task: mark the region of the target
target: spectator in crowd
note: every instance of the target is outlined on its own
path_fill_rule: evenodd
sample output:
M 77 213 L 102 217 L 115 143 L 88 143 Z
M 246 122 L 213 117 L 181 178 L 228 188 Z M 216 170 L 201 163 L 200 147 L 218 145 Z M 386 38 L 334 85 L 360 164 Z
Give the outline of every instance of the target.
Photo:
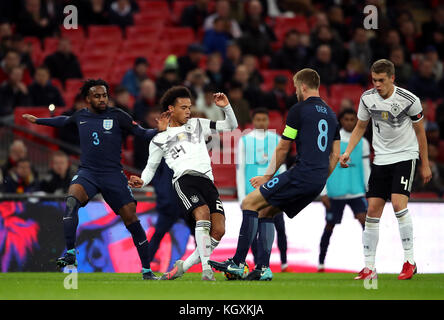
M 288 98 L 286 91 L 287 84 L 288 80 L 285 76 L 279 75 L 274 78 L 273 88 L 269 91 L 264 94 L 263 104 L 267 109 L 272 110 L 276 110 L 280 112 L 284 116 L 287 111 L 287 107 L 286 103 Z
M 30 106 L 32 102 L 28 89 L 26 85 L 23 81 L 23 67 L 14 67 L 10 72 L 9 80 L 3 83 L 0 87 L 0 115 L 4 120 L 9 121 L 13 120 L 13 115 L 15 107 L 20 106 Z
M 438 149 L 436 145 L 429 143 L 428 146 L 428 155 L 430 168 L 432 172 L 432 178 L 430 182 L 425 185 L 419 176 L 419 175 L 416 176 L 413 183 L 413 190 L 416 192 L 431 192 L 436 193 L 437 196 L 441 198 L 444 194 L 444 165 L 438 162 Z
M 78 2 L 80 6 L 78 12 L 79 17 L 79 21 L 81 25 L 105 25 L 109 24 L 109 16 L 105 0 L 89 0 L 85 1 Z
M 28 153 L 27 147 L 26 146 L 23 141 L 24 140 L 15 140 L 10 144 L 6 162 L 1 168 L 2 173 L 5 178 L 10 170 L 15 166 L 20 159 L 23 159 L 27 157 Z
M 184 27 L 191 27 L 197 34 L 199 28 L 203 27 L 204 22 L 208 14 L 208 0 L 194 0 L 194 3 L 192 5 L 185 7 L 181 14 L 180 21 L 180 25 Z
M 432 65 L 433 73 L 436 81 L 439 82 L 443 77 L 443 63 L 439 60 L 439 56 L 437 51 L 435 47 L 431 45 L 425 48 L 424 57 L 425 59 L 430 61 Z
M 141 82 L 140 89 L 140 94 L 134 105 L 134 119 L 138 121 L 143 121 L 144 116 L 148 109 L 152 108 L 158 105 L 156 93 L 156 85 L 154 81 L 150 79 L 146 79 Z
M 10 22 L 4 20 L 0 20 L 0 39 L 1 39 L 4 37 L 10 37 L 14 34 L 13 33 L 12 27 Z
M 405 88 L 408 86 L 408 83 L 413 73 L 413 70 L 411 64 L 407 63 L 404 58 L 404 49 L 400 46 L 392 48 L 390 55 L 390 59 L 393 63 L 395 67 L 395 72 L 396 76 L 395 81 L 396 85 Z
M 397 29 L 390 29 L 389 30 L 380 32 L 378 37 L 375 37 L 369 41 L 372 51 L 372 56 L 374 61 L 385 58 L 389 56 L 392 49 L 401 47 L 404 52 L 404 58 L 407 63 L 411 63 L 410 55 L 404 46 L 401 41 L 401 37 Z
M 18 67 L 22 67 L 23 71 L 23 77 L 22 81 L 27 85 L 32 84 L 32 78 L 28 69 L 21 65 L 21 59 L 20 52 L 11 48 L 7 52 L 4 57 L 0 63 L 0 84 L 9 79 L 12 69 Z
M 330 48 L 331 56 L 335 57 L 335 64 L 341 68 L 345 66 L 346 61 L 348 60 L 347 53 L 344 47 L 343 43 L 338 36 L 336 36 L 330 28 L 325 26 L 320 26 L 316 31 L 313 36 L 312 41 L 312 50 L 316 52 L 320 45 L 328 45 Z
M 134 136 L 134 145 L 133 162 L 136 169 L 142 170 L 145 168 L 147 161 L 148 156 L 149 144 L 145 137 Z M 141 122 L 141 126 L 145 128 L 152 129 L 157 128 L 157 123 L 156 118 L 157 120 L 160 116 L 162 112 L 162 108 L 158 106 L 147 109 L 145 113 Z
M 369 70 L 372 62 L 372 51 L 368 40 L 367 31 L 362 28 L 356 28 L 354 32 L 353 39 L 350 41 L 348 46 L 350 58 L 355 58 L 360 60 L 365 70 Z
M 413 53 L 418 51 L 418 47 L 417 47 L 420 39 L 419 38 L 414 22 L 411 20 L 406 20 L 408 21 L 403 21 L 400 26 L 400 30 L 402 41 L 402 42 L 406 48 L 409 52 L 409 53 Z
M 48 67 L 44 66 L 41 66 L 36 69 L 35 78 L 34 82 L 28 87 L 33 107 L 34 106 L 47 106 L 53 104 L 56 106 L 65 106 L 64 100 L 58 88 L 53 85 L 50 80 L 50 75 Z
M 240 47 L 236 41 L 230 41 L 227 45 L 226 56 L 224 60 L 223 59 L 222 70 L 225 79 L 231 79 L 233 76 L 236 68 L 242 61 L 242 52 Z
M 204 55 L 205 49 L 201 44 L 197 43 L 193 43 L 188 46 L 187 55 L 181 56 L 177 59 L 180 80 L 184 81 L 187 75 L 190 71 L 195 69 L 199 67 L 199 63 Z
M 41 190 L 47 193 L 56 194 L 65 194 L 67 193 L 72 179 L 74 175 L 74 173 L 70 166 L 69 160 L 67 154 L 62 151 L 57 151 L 51 156 L 50 170 L 45 174 L 41 180 L 40 186 Z
M 214 26 L 210 29 L 205 31 L 203 40 L 203 44 L 205 48 L 205 53 L 210 54 L 214 52 L 219 52 L 225 59 L 227 45 L 230 39 L 230 35 L 228 31 L 229 24 L 229 20 L 221 17 L 217 17 L 214 21 Z
M 362 86 L 366 86 L 368 81 L 367 80 L 368 75 L 366 70 L 360 59 L 354 58 L 350 58 L 348 62 L 347 63 L 346 68 L 342 76 L 340 76 L 339 81 L 343 83 L 354 84 L 359 84 Z
M 343 98 L 340 103 L 339 110 L 338 114 L 347 109 L 351 109 L 356 110 L 357 108 L 358 107 L 354 105 L 353 100 L 352 100 L 348 98 Z
M 134 22 L 133 17 L 133 12 L 131 4 L 129 0 L 116 0 L 110 5 L 109 16 L 109 20 L 110 24 L 117 25 L 124 30 L 128 26 L 133 25 Z
M 17 32 L 24 36 L 34 36 L 42 39 L 46 37 L 53 36 L 57 28 L 56 21 L 51 21 L 46 10 L 46 8 L 42 7 L 42 3 L 41 0 L 25 0 L 25 4 L 23 10 L 19 14 L 17 26 Z
M 148 68 L 149 64 L 146 58 L 142 57 L 137 57 L 134 62 L 133 68 L 129 69 L 125 74 L 122 79 L 120 85 L 126 88 L 130 93 L 134 97 L 138 97 L 140 89 L 140 83 L 144 80 L 148 78 Z
M 232 38 L 236 39 L 240 37 L 242 34 L 241 28 L 236 20 L 230 17 L 230 2 L 227 0 L 218 0 L 216 3 L 216 9 L 215 7 L 216 12 L 207 17 L 204 22 L 204 27 L 205 32 L 214 28 L 215 24 L 217 18 L 221 18 L 228 23 L 227 29 Z
M 237 81 L 232 81 L 229 85 L 228 93 L 228 97 L 231 104 L 240 128 L 244 127 L 251 122 L 251 118 L 250 107 L 249 103 L 243 96 L 243 84 Z
M 225 116 L 221 108 L 217 107 L 214 102 L 214 93 L 219 92 L 219 90 L 215 86 L 211 84 L 206 84 L 203 89 L 203 99 L 196 99 L 196 111 L 204 114 L 204 117 L 213 121 L 224 120 Z
M 273 42 L 277 40 L 276 36 L 273 30 L 265 21 L 263 13 L 263 7 L 260 1 L 256 0 L 250 0 L 247 5 L 246 16 L 241 26 L 242 32 L 256 31 L 256 29 L 259 29 L 260 33 L 266 35 L 271 42 Z
M 423 23 L 421 28 L 422 32 L 422 40 L 421 42 L 425 45 L 429 45 L 433 43 L 434 41 L 433 37 L 435 32 L 442 28 L 444 28 L 444 5 L 441 4 L 432 10 L 432 18 L 431 20 L 427 20 Z
M 326 44 L 323 44 L 318 47 L 316 51 L 316 56 L 312 62 L 309 67 L 317 71 L 320 77 L 321 84 L 330 85 L 338 81 L 339 72 L 339 68 L 336 64 L 332 59 L 332 52 L 330 46 Z
M 43 64 L 49 68 L 51 76 L 54 78 L 58 79 L 64 84 L 67 79 L 72 78 L 84 78 L 81 69 L 80 64 L 76 55 L 72 52 L 71 47 L 71 41 L 67 38 L 61 38 L 58 43 L 57 51 L 52 54 L 47 56 L 44 60 Z
M 35 192 L 40 190 L 40 184 L 36 176 L 33 172 L 31 167 L 31 163 L 29 159 L 23 158 L 25 159 L 19 159 L 8 173 L 4 179 L 4 193 L 14 193 L 18 194 L 29 193 Z
M 170 63 L 166 63 L 163 70 L 161 74 L 156 80 L 156 85 L 157 99 L 159 100 L 166 91 L 173 86 L 180 85 L 182 82 L 179 77 L 177 61 L 176 63 L 172 62 Z
M 195 97 L 196 103 L 197 105 L 197 101 L 202 101 L 204 98 L 204 86 L 209 82 L 205 72 L 205 70 L 198 68 L 189 72 L 186 79 L 184 83 L 184 85 L 188 87 L 194 97 Z
M 340 36 L 342 41 L 347 43 L 350 39 L 350 28 L 345 21 L 344 13 L 342 8 L 338 5 L 334 5 L 329 8 L 328 13 L 329 24 L 331 28 L 335 31 L 336 34 Z
M 300 35 L 298 31 L 294 29 L 290 29 L 285 35 L 282 47 L 278 51 L 274 53 L 270 65 L 270 67 L 274 69 L 285 69 L 289 70 L 294 73 L 301 69 L 306 65 L 309 55 L 309 48 L 303 45 L 300 40 Z
M 276 37 L 272 31 L 273 30 L 268 31 L 265 24 L 260 20 L 258 19 L 250 19 L 245 22 L 249 24 L 245 26 L 245 31 L 243 32 L 241 37 L 239 38 L 238 42 L 244 54 L 251 54 L 256 56 L 260 58 L 267 56 L 271 56 L 272 54 L 271 42 L 275 41 Z M 255 3 L 259 3 L 256 0 Z
M 216 92 L 222 92 L 224 89 L 226 80 L 222 71 L 222 58 L 220 54 L 216 52 L 216 53 L 211 54 L 208 56 L 206 65 L 207 65 L 206 71 L 206 75 L 209 81 L 212 85 L 212 86 L 216 88 Z
M 30 75 L 34 75 L 35 70 L 33 61 L 32 60 L 31 55 L 33 48 L 31 44 L 32 43 L 26 43 L 23 38 L 20 34 L 16 34 L 11 37 L 11 48 L 19 53 L 20 57 L 20 64 L 22 65 L 29 71 Z
M 431 61 L 427 60 L 422 60 L 419 66 L 418 71 L 410 80 L 408 86 L 408 90 L 415 94 L 421 99 L 427 99 L 436 100 L 442 96 L 439 88 L 438 83 L 435 79 L 433 72 L 433 66 Z
M 242 58 L 242 64 L 245 65 L 249 74 L 249 84 L 253 86 L 258 87 L 264 82 L 264 78 L 263 77 L 259 71 L 259 61 L 257 57 L 251 54 L 244 54 Z
M 72 123 L 58 129 L 58 135 L 60 139 L 64 142 L 69 144 L 75 147 L 79 147 L 80 143 L 79 135 L 77 125 Z M 76 112 L 87 107 L 86 100 L 80 95 L 82 94 L 77 94 L 74 100 L 73 106 L 68 110 L 62 113 L 63 116 L 68 116 L 68 117 L 72 115 Z M 76 154 L 71 150 L 67 150 L 69 149 L 62 148 L 63 151 L 69 154 Z
M 427 121 L 424 126 L 428 143 L 430 144 L 439 145 L 440 139 L 440 132 L 439 127 L 435 122 L 431 121 Z
M 132 115 L 132 112 L 129 110 L 133 108 L 132 102 L 132 98 L 130 93 L 125 87 L 121 86 L 117 86 L 114 90 L 113 98 L 114 102 L 114 107 L 120 108 L 121 109 L 127 113 Z
M 249 107 L 253 109 L 261 106 L 262 102 L 262 93 L 259 87 L 255 86 L 250 83 L 250 74 L 247 67 L 243 64 L 237 65 L 237 67 L 234 75 L 232 79 L 241 84 L 243 93 L 243 98 L 248 101 Z

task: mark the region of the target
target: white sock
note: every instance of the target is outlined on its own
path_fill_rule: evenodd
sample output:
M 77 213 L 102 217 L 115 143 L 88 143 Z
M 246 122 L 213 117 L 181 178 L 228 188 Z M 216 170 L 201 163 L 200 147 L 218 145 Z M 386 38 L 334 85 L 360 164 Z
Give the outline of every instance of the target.
M 398 220 L 400 235 L 404 252 L 404 262 L 409 262 L 410 264 L 414 264 L 413 245 L 413 226 L 411 216 L 407 208 L 395 213 Z
M 371 270 L 375 270 L 375 260 L 376 250 L 379 238 L 379 218 L 375 218 L 366 216 L 365 227 L 362 238 L 363 240 L 364 254 L 365 266 Z
M 184 261 L 183 268 L 185 272 L 190 269 L 193 265 L 200 263 L 201 260 L 200 259 L 199 252 L 196 248 L 190 256 Z M 215 240 L 212 236 L 211 239 L 211 253 L 212 253 L 219 243 L 219 241 Z
M 199 256 L 201 261 L 203 270 L 211 269 L 208 263 L 209 258 L 211 253 L 211 243 L 210 236 L 211 222 L 207 220 L 200 220 L 196 222 L 195 232 L 195 236 L 197 247 L 197 251 L 199 252 Z

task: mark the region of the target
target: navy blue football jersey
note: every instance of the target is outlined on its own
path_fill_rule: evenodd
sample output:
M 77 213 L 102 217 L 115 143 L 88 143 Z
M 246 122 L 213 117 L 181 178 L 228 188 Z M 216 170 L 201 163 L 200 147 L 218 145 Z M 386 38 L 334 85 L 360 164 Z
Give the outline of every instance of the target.
M 60 116 L 52 118 L 41 118 L 37 120 L 37 124 L 60 127 L 73 123 L 77 126 L 80 138 L 81 160 L 80 168 L 90 169 L 99 172 L 107 172 L 122 169 L 121 160 L 121 155 L 122 135 L 126 132 L 149 139 L 157 133 L 157 129 L 152 129 L 148 130 L 143 128 L 135 122 L 129 114 L 118 108 L 108 108 L 105 111 L 98 114 L 90 111 L 86 108 L 78 111 L 70 116 Z
M 299 178 L 307 181 L 315 179 L 318 181 L 326 180 L 328 176 L 329 158 L 332 146 L 334 140 L 340 140 L 338 121 L 335 114 L 327 104 L 319 97 L 310 97 L 303 101 L 298 103 L 289 110 L 286 121 L 286 126 L 282 136 L 283 139 L 292 140 L 296 141 L 297 156 L 295 162 L 295 169 Z

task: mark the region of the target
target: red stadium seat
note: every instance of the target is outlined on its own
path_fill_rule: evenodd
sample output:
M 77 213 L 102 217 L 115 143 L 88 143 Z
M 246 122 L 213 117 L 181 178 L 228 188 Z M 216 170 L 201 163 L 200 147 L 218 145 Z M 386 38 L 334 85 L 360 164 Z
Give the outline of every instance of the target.
M 274 80 L 276 76 L 281 75 L 285 76 L 287 79 L 286 93 L 290 95 L 294 93 L 294 87 L 292 79 L 293 76 L 291 72 L 287 70 L 262 70 L 261 73 L 264 79 L 264 81 L 261 86 L 261 89 L 265 91 L 269 91 L 273 88 Z
M 193 1 L 188 1 L 184 0 L 186 1 L 175 1 L 173 2 L 172 17 L 174 22 L 178 25 L 180 24 L 180 20 L 183 10 L 194 3 Z
M 269 129 L 273 129 L 277 131 L 275 132 L 280 135 L 282 134 L 283 128 L 285 125 L 284 120 L 280 112 L 279 111 L 271 110 L 273 111 L 269 111 Z
M 169 16 L 170 14 L 170 10 L 167 1 L 138 1 L 140 12 L 146 12 L 155 13 L 160 15 Z
M 70 29 L 60 28 L 61 37 L 67 38 L 74 42 L 84 41 L 85 37 L 85 31 L 83 27 L 79 25 L 77 29 Z
M 94 40 L 95 42 L 102 41 L 112 42 L 115 41 L 120 42 L 123 38 L 121 29 L 117 26 L 107 26 L 95 25 L 91 25 L 88 29 L 88 38 Z
M 136 25 L 132 26 L 128 26 L 126 29 L 126 38 L 129 39 L 146 39 L 147 41 L 151 41 L 155 39 L 159 39 L 163 31 L 162 27 L 153 26 L 149 25 Z M 152 43 L 153 46 L 156 43 Z
M 140 12 L 133 15 L 134 24 L 135 26 L 146 25 L 158 27 L 162 27 L 169 24 L 169 16 L 157 15 L 159 14 L 153 13 L 155 14 L 148 12 Z
M 212 164 L 214 180 L 216 187 L 223 187 L 227 188 L 228 187 L 235 188 L 236 186 L 236 166 L 233 162 L 232 164 Z
M 171 41 L 176 41 L 192 43 L 196 40 L 195 34 L 192 28 L 188 27 L 169 27 L 164 29 L 165 38 L 169 39 Z
M 361 96 L 364 91 L 363 87 L 357 84 L 334 84 L 330 86 L 330 100 L 333 105 L 332 108 L 338 110 L 340 106 L 341 102 L 345 97 L 352 100 L 356 110 L 358 109 L 359 101 Z
M 152 52 L 155 50 L 155 46 L 152 41 L 147 41 L 147 40 L 143 38 L 138 38 L 140 39 L 130 39 L 123 41 L 121 49 L 122 52 L 132 52 L 136 51 L 137 52 L 141 52 L 145 53 Z
M 299 31 L 300 33 L 304 33 L 308 34 L 310 30 L 308 24 L 307 20 L 305 16 L 299 15 L 301 16 L 289 17 L 276 17 L 275 22 L 275 30 L 279 30 L 280 31 L 285 30 L 287 31 L 291 29 L 295 29 Z

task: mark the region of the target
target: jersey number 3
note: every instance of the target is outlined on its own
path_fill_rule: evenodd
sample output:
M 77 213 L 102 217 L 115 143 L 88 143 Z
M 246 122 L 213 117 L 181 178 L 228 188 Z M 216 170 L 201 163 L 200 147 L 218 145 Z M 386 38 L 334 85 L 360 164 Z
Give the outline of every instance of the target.
M 328 140 L 327 133 L 328 135 L 328 124 L 326 120 L 322 119 L 318 122 L 318 127 L 319 133 L 317 141 L 318 147 L 323 153 L 326 149 Z
M 92 134 L 93 140 L 93 144 L 95 145 L 99 145 L 100 143 L 100 141 L 98 137 L 98 133 L 97 132 L 93 132 Z

